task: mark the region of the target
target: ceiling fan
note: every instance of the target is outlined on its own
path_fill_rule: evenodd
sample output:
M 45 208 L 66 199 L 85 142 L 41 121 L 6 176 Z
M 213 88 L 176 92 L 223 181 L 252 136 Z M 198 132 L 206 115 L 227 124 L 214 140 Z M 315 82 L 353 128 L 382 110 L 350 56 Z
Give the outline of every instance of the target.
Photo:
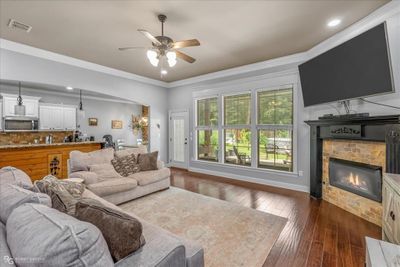
M 187 62 L 191 63 L 195 62 L 195 58 L 192 57 L 176 49 L 187 47 L 195 46 L 199 46 L 200 42 L 196 39 L 192 39 L 188 40 L 174 42 L 172 38 L 164 35 L 164 23 L 167 19 L 167 15 L 161 14 L 157 16 L 161 24 L 161 36 L 154 36 L 147 31 L 142 29 L 137 30 L 149 39 L 152 43 L 152 47 L 149 48 L 147 52 L 147 56 L 150 62 L 153 66 L 158 67 L 159 61 L 166 57 L 169 67 L 173 67 L 177 63 L 176 59 L 177 57 Z M 146 47 L 123 47 L 118 50 L 123 51 L 133 49 L 142 49 Z M 160 74 L 165 74 L 168 72 L 164 69 L 162 69 Z

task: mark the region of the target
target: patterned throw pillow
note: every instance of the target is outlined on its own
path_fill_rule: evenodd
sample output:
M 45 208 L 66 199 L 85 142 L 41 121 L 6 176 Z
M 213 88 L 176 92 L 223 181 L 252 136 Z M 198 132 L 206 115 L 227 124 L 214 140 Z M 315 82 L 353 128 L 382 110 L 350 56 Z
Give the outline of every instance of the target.
M 158 151 L 153 152 L 144 154 L 139 154 L 138 157 L 138 163 L 140 170 L 141 171 L 158 170 L 157 165 Z
M 130 175 L 140 171 L 139 165 L 137 163 L 136 157 L 133 153 L 129 155 L 121 157 L 115 157 L 111 162 L 114 167 L 115 170 L 122 176 L 126 177 Z
M 41 180 L 35 181 L 34 185 L 37 190 L 50 196 L 52 203 L 52 207 L 62 212 L 66 213 L 70 215 L 75 215 L 75 206 L 77 202 L 81 199 L 83 191 L 86 189 L 83 184 L 67 181 L 60 180 L 52 175 L 48 175 Z

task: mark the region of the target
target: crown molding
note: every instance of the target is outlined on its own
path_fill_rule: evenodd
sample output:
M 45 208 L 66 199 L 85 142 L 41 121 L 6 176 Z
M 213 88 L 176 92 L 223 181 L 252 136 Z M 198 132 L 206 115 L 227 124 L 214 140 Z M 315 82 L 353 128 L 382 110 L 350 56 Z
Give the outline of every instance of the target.
M 59 54 L 27 45 L 20 43 L 14 42 L 6 39 L 0 38 L 0 48 L 11 51 L 45 59 L 74 66 L 115 76 L 124 78 L 147 84 L 149 84 L 164 87 L 168 87 L 168 83 L 161 81 L 130 73 L 112 68 L 90 62 Z

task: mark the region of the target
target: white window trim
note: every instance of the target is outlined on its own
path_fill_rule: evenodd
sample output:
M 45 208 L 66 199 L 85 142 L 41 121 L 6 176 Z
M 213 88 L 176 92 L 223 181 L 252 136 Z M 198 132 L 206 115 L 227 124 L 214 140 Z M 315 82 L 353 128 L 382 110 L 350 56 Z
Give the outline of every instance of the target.
M 193 98 L 194 104 L 194 123 L 193 127 L 194 137 L 193 147 L 194 155 L 194 161 L 209 164 L 223 166 L 235 169 L 247 169 L 258 172 L 269 173 L 275 173 L 286 174 L 294 177 L 298 177 L 298 153 L 297 149 L 298 145 L 298 118 L 299 114 L 298 107 L 298 95 L 299 85 L 298 72 L 287 76 L 273 77 L 263 80 L 256 81 L 256 85 L 252 83 L 240 85 L 244 89 L 242 90 L 234 89 L 234 92 L 226 92 L 227 86 L 224 86 L 224 92 L 216 94 L 201 94 L 201 96 L 195 97 Z M 292 142 L 293 148 L 293 153 L 292 157 L 293 161 L 293 171 L 285 171 L 258 167 L 258 150 L 253 148 L 253 144 L 258 144 L 258 133 L 257 126 L 261 129 L 266 129 L 269 125 L 257 125 L 257 119 L 258 114 L 257 103 L 257 91 L 270 91 L 280 89 L 290 88 L 292 86 L 293 94 L 293 124 L 292 128 L 293 132 L 293 138 Z M 224 154 L 225 148 L 223 132 L 225 128 L 223 124 L 224 120 L 223 115 L 223 97 L 225 96 L 246 94 L 246 93 L 250 92 L 252 101 L 251 120 L 253 122 L 250 126 L 252 133 L 252 160 L 251 166 L 244 166 L 224 163 Z M 218 129 L 219 139 L 219 147 L 218 162 L 209 161 L 198 159 L 197 136 L 197 100 L 206 99 L 216 97 L 218 98 L 218 126 L 214 126 L 213 131 Z M 246 87 L 254 87 L 246 90 Z
M 198 137 L 197 132 L 203 130 L 207 130 L 218 131 L 218 135 L 219 134 L 220 114 L 219 97 L 221 96 L 217 95 L 212 95 L 208 96 L 203 96 L 195 98 L 194 99 L 194 105 L 193 103 L 194 110 L 193 114 L 194 116 L 193 121 L 194 121 L 192 138 L 193 140 L 193 147 L 194 159 L 197 161 L 213 163 L 217 163 L 216 162 L 204 160 L 198 158 Z M 197 106 L 199 100 L 210 99 L 212 98 L 217 98 L 217 105 L 218 121 L 217 126 L 197 126 L 198 120 L 197 112 L 198 112 Z M 220 143 L 218 145 L 219 152 L 218 157 L 218 162 L 220 159 Z M 220 142 L 220 136 L 218 136 L 218 141 Z

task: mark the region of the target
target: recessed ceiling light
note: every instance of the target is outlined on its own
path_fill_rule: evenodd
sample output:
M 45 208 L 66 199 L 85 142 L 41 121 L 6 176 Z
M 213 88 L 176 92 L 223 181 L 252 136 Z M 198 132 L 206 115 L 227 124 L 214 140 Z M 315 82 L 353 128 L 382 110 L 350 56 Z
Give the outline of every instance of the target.
M 69 90 L 73 90 L 74 88 L 70 86 L 67 86 L 66 89 Z
M 339 19 L 333 19 L 329 21 L 327 25 L 330 27 L 334 27 L 340 24 L 341 22 L 341 20 Z
M 161 74 L 164 75 L 166 75 L 168 73 L 167 70 L 163 69 L 162 71 L 161 69 Z

